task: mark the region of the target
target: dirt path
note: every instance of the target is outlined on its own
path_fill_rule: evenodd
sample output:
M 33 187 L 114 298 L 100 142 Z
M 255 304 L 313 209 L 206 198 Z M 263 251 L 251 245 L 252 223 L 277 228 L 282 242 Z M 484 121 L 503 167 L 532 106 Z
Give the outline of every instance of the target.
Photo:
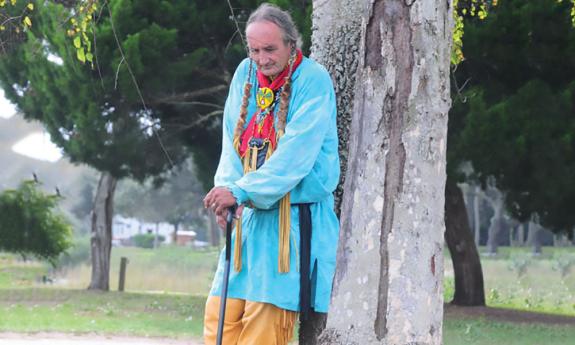
M 536 323 L 562 325 L 571 325 L 575 326 L 575 317 L 524 311 L 518 310 L 498 308 L 488 307 L 463 307 L 446 304 L 444 307 L 444 311 L 447 316 L 451 318 L 456 318 L 463 317 L 474 318 L 483 317 L 487 320 L 492 321 L 510 322 L 527 323 Z
M 197 340 L 180 340 L 156 338 L 121 337 L 122 336 L 103 336 L 92 334 L 80 334 L 44 333 L 25 334 L 11 333 L 0 333 L 0 345 L 137 345 L 200 345 L 204 343 Z

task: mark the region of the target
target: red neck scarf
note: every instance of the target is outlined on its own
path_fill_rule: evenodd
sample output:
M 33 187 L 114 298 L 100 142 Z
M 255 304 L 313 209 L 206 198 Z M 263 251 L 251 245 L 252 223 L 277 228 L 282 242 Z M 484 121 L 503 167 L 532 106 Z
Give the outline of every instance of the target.
M 274 80 L 272 81 L 259 70 L 257 70 L 257 77 L 258 83 L 260 88 L 265 87 L 269 88 L 275 91 L 279 90 L 285 83 L 285 79 L 288 75 L 289 71 L 289 66 L 286 66 L 280 74 L 276 76 Z M 297 49 L 296 52 L 296 56 L 295 60 L 293 64 L 293 68 L 292 73 L 297 69 L 303 58 L 301 50 Z
M 255 138 L 262 139 L 269 142 L 273 150 L 275 150 L 277 144 L 276 131 L 275 133 L 274 123 L 273 108 L 275 104 L 272 104 L 270 110 L 263 120 L 258 125 L 257 121 L 258 115 L 263 111 L 259 107 L 255 114 L 252 117 L 248 125 L 241 136 L 239 151 L 240 156 L 244 157 L 248 149 L 248 145 L 251 138 Z M 276 92 L 284 85 L 289 72 L 289 66 L 286 66 L 282 72 L 272 81 L 260 71 L 258 70 L 256 74 L 258 82 L 260 88 L 266 87 Z M 301 50 L 296 50 L 296 58 L 293 64 L 292 71 L 292 75 L 303 60 L 303 56 Z

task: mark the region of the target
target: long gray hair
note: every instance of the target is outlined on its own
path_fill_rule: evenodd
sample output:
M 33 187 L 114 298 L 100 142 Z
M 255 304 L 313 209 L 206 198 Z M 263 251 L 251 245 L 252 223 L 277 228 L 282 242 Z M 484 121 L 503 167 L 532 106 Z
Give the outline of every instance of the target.
M 294 44 L 294 47 L 301 48 L 302 42 L 301 37 L 297 28 L 295 25 L 291 16 L 288 12 L 281 9 L 275 5 L 267 3 L 263 3 L 252 13 L 248 19 L 246 27 L 255 22 L 267 21 L 275 24 L 283 31 L 284 44 Z

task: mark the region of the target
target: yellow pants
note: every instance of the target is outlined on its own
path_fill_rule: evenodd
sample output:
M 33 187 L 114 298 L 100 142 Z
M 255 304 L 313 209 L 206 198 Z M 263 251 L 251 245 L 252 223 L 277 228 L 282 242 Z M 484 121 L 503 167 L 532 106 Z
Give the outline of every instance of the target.
M 292 338 L 297 313 L 292 311 L 279 308 L 271 304 L 247 301 L 245 300 L 228 298 L 226 304 L 222 345 L 286 345 Z M 209 296 L 206 303 L 204 322 L 204 337 L 205 345 L 215 345 L 216 343 L 220 303 L 220 298 L 216 296 Z

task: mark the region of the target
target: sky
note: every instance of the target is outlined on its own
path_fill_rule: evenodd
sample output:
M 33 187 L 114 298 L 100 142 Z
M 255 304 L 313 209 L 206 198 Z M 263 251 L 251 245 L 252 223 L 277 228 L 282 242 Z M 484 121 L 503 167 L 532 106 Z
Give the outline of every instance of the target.
M 4 96 L 4 92 L 1 88 L 0 91 L 0 118 L 4 118 L 6 119 L 12 117 L 16 112 L 15 106 L 7 100 L 6 100 Z
M 16 153 L 35 159 L 51 162 L 57 162 L 62 156 L 61 150 L 51 142 L 49 134 L 44 132 L 35 132 L 22 139 L 12 146 L 12 150 Z
M 16 142 L 12 147 L 12 151 L 14 152 L 34 159 L 51 162 L 56 162 L 62 157 L 62 153 L 60 149 L 51 142 L 49 134 L 44 132 L 34 132 Z M 0 118 L 8 119 L 16 114 L 16 107 L 4 98 L 4 91 L 0 88 Z

